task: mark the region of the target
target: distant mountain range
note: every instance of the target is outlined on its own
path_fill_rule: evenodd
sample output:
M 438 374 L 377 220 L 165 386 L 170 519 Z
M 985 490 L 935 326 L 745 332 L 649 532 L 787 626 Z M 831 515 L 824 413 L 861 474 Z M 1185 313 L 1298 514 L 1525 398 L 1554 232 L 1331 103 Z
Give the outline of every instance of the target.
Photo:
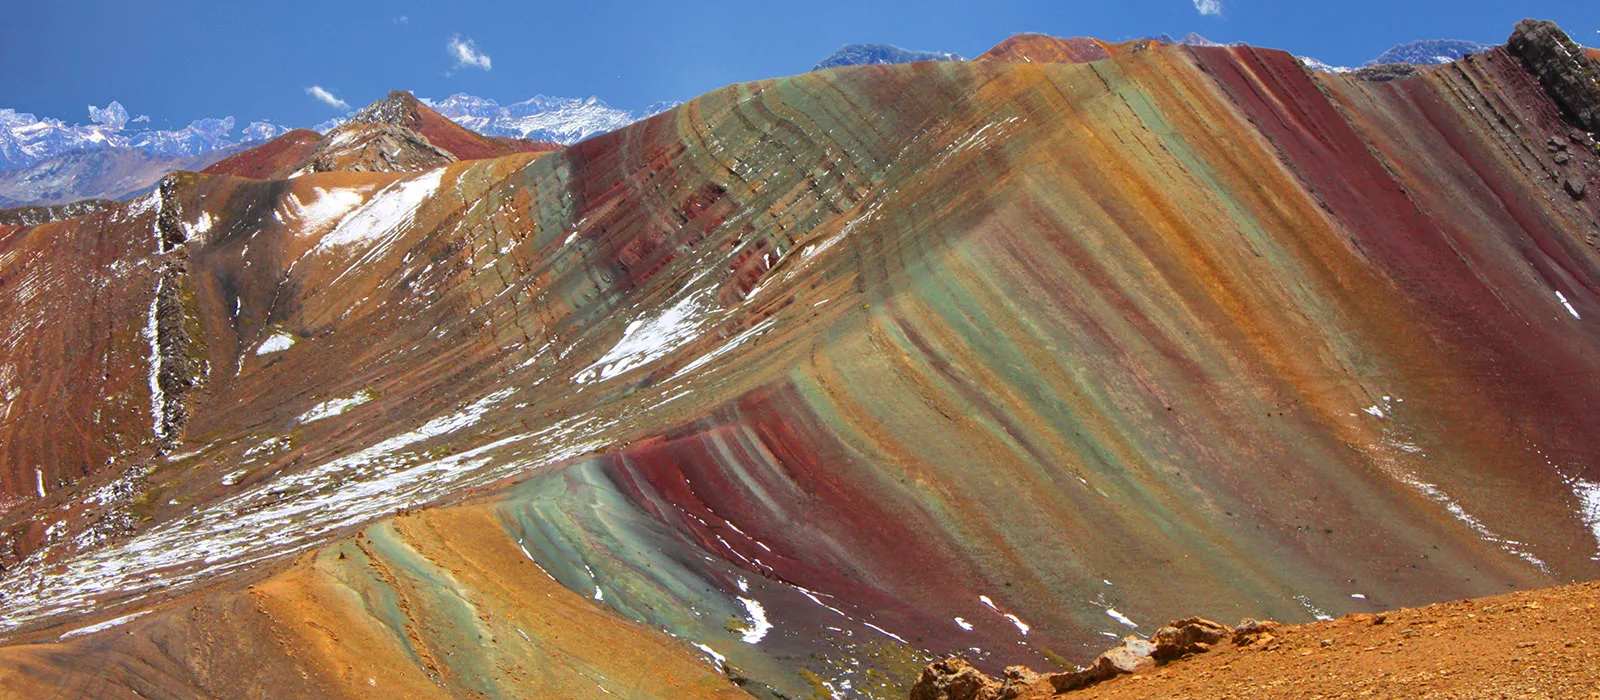
M 179 169 L 201 169 L 246 147 L 278 137 L 291 129 L 267 122 L 252 122 L 236 135 L 234 117 L 197 120 L 179 131 L 127 128 L 141 120 L 131 119 L 123 106 L 114 101 L 105 108 L 89 107 L 90 123 L 75 125 L 10 109 L 0 109 L 0 207 L 59 204 L 87 198 L 121 198 L 145 191 L 163 174 Z M 420 100 L 454 122 L 483 135 L 543 141 L 567 145 L 604 133 L 677 106 L 677 102 L 659 102 L 638 113 L 612 107 L 594 96 L 586 99 L 539 96 L 503 107 L 491 99 L 457 93 L 441 101 Z M 328 133 L 355 117 L 355 112 L 314 126 L 318 133 Z
M 1365 63 L 1362 67 L 1398 64 L 1421 66 L 1444 65 L 1460 59 L 1470 54 L 1482 52 L 1494 48 L 1493 46 L 1465 40 L 1418 40 L 1397 45 Z M 1343 73 L 1353 71 L 1352 67 L 1330 65 L 1314 58 L 1301 56 L 1300 60 L 1306 67 L 1320 72 Z
M 553 97 L 539 95 L 525 101 L 503 106 L 491 99 L 459 93 L 440 101 L 420 100 L 426 105 L 460 125 L 484 135 L 528 139 L 569 145 L 600 134 L 606 133 L 677 106 L 678 102 L 657 102 L 640 113 L 611 107 L 596 97 L 584 99 Z
M 1465 40 L 1419 40 L 1395 46 L 1371 61 L 1367 62 L 1367 66 L 1398 63 L 1416 65 L 1440 65 L 1452 62 L 1470 54 L 1491 50 L 1493 46 Z
M 812 67 L 813 71 L 837 67 L 855 65 L 875 65 L 933 61 L 966 60 L 961 56 L 954 53 L 933 51 L 917 51 L 886 44 L 849 44 L 842 47 Z
M 58 119 L 43 118 L 13 109 L 0 109 L 0 170 L 13 170 L 28 167 L 63 154 L 99 150 L 132 149 L 157 157 L 180 158 L 199 156 L 217 150 L 266 140 L 287 132 L 287 128 L 266 122 L 252 122 L 237 135 L 232 134 L 237 121 L 232 117 L 195 120 L 183 129 L 171 130 L 127 128 L 131 122 L 149 119 L 130 120 L 128 113 L 120 103 L 114 101 L 104 108 L 89 106 L 91 124 L 69 125 Z
M 234 117 L 199 119 L 178 130 L 160 130 L 134 127 L 148 117 L 131 118 L 122 104 L 114 101 L 104 108 L 89 106 L 90 123 L 76 125 L 11 109 L 0 109 L 0 206 L 55 204 L 93 197 L 119 198 L 145 190 L 162 173 L 181 168 L 203 167 L 243 148 L 286 134 L 290 128 L 264 121 L 252 122 L 236 133 Z M 423 98 L 421 102 L 459 125 L 487 136 L 571 144 L 614 130 L 676 106 L 677 102 L 659 102 L 637 112 L 611 107 L 599 99 L 538 96 L 504 106 L 491 99 L 460 93 L 436 101 Z M 851 44 L 842 47 L 812 67 L 817 70 L 841 66 L 966 60 L 953 52 L 910 50 L 887 44 Z M 1467 40 L 1421 40 L 1395 46 L 1366 64 L 1440 65 L 1492 47 Z M 1169 43 L 1197 46 L 1223 46 L 1194 32 L 1175 39 L 1165 34 L 1152 38 Z M 1301 56 L 1300 61 L 1312 70 L 1342 74 L 1353 69 Z M 317 124 L 313 130 L 325 134 L 348 121 L 354 113 Z
M 1194 32 L 1190 32 L 1181 38 L 1175 39 L 1167 34 L 1162 34 L 1152 38 L 1156 40 L 1168 43 L 1192 46 L 1203 46 L 1210 47 L 1225 46 L 1226 44 L 1221 43 L 1210 40 L 1205 37 Z

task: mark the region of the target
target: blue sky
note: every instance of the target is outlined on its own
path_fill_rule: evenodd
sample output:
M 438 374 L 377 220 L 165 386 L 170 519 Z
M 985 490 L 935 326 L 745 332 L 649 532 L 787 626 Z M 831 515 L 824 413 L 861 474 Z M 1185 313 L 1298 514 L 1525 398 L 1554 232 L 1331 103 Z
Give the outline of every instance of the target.
M 1335 64 L 1359 64 L 1397 43 L 1417 38 L 1459 38 L 1499 44 L 1524 15 L 1556 20 L 1583 44 L 1600 45 L 1600 0 L 1358 0 L 1302 2 L 1291 0 L 925 0 L 921 2 L 710 0 L 688 3 L 569 0 L 560 3 L 453 0 L 446 2 L 342 2 L 193 0 L 29 2 L 6 0 L 0 11 L 0 105 L 76 123 L 87 121 L 86 106 L 120 100 L 132 114 L 149 114 L 155 127 L 180 126 L 195 118 L 228 116 L 304 127 L 342 112 L 307 93 L 314 86 L 356 108 L 400 87 L 436 99 L 461 91 L 510 103 L 538 94 L 600 98 L 615 106 L 636 110 L 658 100 L 683 100 L 729 83 L 802 72 L 844 43 L 890 43 L 913 49 L 946 50 L 973 57 L 1012 34 L 1027 31 L 1118 40 L 1196 31 L 1214 40 L 1283 48 Z

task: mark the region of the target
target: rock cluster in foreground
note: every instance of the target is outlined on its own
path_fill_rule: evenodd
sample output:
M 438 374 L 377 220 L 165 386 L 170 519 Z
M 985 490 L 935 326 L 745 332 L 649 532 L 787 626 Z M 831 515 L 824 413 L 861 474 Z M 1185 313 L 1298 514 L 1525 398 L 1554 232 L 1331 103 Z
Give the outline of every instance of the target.
M 1100 698 L 1193 697 L 1315 697 L 1590 698 L 1600 683 L 1600 581 L 1372 614 L 1351 614 L 1338 619 L 1298 625 L 1246 622 L 1231 630 L 1193 617 L 1164 628 L 1148 641 L 1129 638 L 1087 668 L 1068 673 L 1039 674 L 1020 667 L 1008 668 L 1001 678 L 991 678 L 957 658 L 928 665 L 910 696 L 915 700 L 1028 700 L 1069 694 L 1075 700 Z
M 1278 623 L 1244 620 L 1236 629 L 1196 616 L 1165 625 L 1147 640 L 1132 635 L 1125 637 L 1120 645 L 1102 653 L 1089 666 L 1068 672 L 1040 674 L 1021 666 L 1007 667 L 1001 679 L 991 678 L 960 658 L 951 658 L 928 665 L 911 691 L 911 700 L 1011 700 L 1048 697 L 1085 688 L 1121 675 L 1130 674 L 1155 665 L 1209 651 L 1217 644 L 1228 642 L 1240 646 L 1270 642 Z

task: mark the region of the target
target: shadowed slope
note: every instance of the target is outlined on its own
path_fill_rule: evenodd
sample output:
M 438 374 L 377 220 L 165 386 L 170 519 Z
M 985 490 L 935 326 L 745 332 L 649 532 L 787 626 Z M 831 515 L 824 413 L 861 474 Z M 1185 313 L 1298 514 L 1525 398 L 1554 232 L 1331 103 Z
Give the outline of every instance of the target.
M 6 525 L 32 559 L 0 582 L 16 640 L 47 641 L 78 611 L 119 600 L 105 615 L 127 614 L 212 582 L 225 598 L 274 558 L 347 535 L 395 512 L 484 491 L 484 501 L 431 519 L 491 511 L 503 532 L 459 545 L 464 557 L 516 545 L 566 588 L 726 659 L 759 689 L 895 695 L 926 656 L 967 649 L 984 667 L 1090 657 L 1122 631 L 1182 615 L 1299 617 L 1402 606 L 1600 575 L 1594 534 L 1600 434 L 1591 429 L 1600 369 L 1600 276 L 1595 199 L 1571 196 L 1566 180 L 1595 180 L 1596 154 L 1572 147 L 1559 165 L 1543 144 L 1572 132 L 1534 78 L 1497 52 L 1386 84 L 1312 75 L 1281 51 L 1159 46 L 1092 63 L 960 62 L 845 68 L 724 88 L 658 117 L 542 158 L 522 154 L 404 174 L 322 173 L 280 183 L 194 176 L 115 213 L 0 234 L 35 252 L 44 237 L 120 242 L 116 252 L 63 257 L 47 278 L 66 291 L 76 275 L 113 287 L 124 313 L 65 292 L 40 299 L 0 286 L 16 313 L 96 321 L 157 308 L 155 330 L 128 323 L 54 367 L 55 346 L 0 350 L 0 361 L 42 378 L 0 427 L 24 435 L 51 406 L 115 417 L 120 443 L 96 433 L 5 448 Z M 76 474 L 51 475 L 49 498 L 31 495 L 30 468 L 62 443 L 89 454 Z M 90 522 L 122 523 L 135 537 L 78 542 Z M 377 635 L 384 615 L 340 613 L 351 634 Z M 435 628 L 461 634 L 456 610 L 413 611 Z M 74 365 L 117 351 L 119 372 L 87 375 Z M 140 380 L 192 367 L 193 387 Z M 558 613 L 537 603 L 504 603 L 532 619 Z M 104 651 L 56 662 L 90 670 Z M 443 600 L 454 583 L 416 587 Z M 128 277 L 99 276 L 121 257 Z

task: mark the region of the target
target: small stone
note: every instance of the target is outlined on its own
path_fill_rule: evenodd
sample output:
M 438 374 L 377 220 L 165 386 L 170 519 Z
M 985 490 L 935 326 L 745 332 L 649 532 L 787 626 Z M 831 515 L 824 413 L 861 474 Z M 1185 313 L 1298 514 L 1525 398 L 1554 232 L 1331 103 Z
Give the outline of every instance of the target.
M 1278 623 L 1271 621 L 1260 621 L 1253 619 L 1247 618 L 1240 621 L 1234 632 L 1232 640 L 1236 646 L 1249 646 L 1255 644 L 1265 645 L 1273 641 L 1276 637 L 1271 633 L 1279 627 Z
M 1576 178 L 1570 178 L 1565 181 L 1565 190 L 1575 199 L 1583 199 L 1586 193 L 1586 181 Z
M 1320 646 L 1325 648 L 1333 646 L 1335 640 L 1331 639 L 1324 639 L 1320 641 Z
M 1558 165 L 1564 165 L 1570 161 L 1570 157 L 1565 151 L 1556 153 L 1553 157 L 1553 161 Z

